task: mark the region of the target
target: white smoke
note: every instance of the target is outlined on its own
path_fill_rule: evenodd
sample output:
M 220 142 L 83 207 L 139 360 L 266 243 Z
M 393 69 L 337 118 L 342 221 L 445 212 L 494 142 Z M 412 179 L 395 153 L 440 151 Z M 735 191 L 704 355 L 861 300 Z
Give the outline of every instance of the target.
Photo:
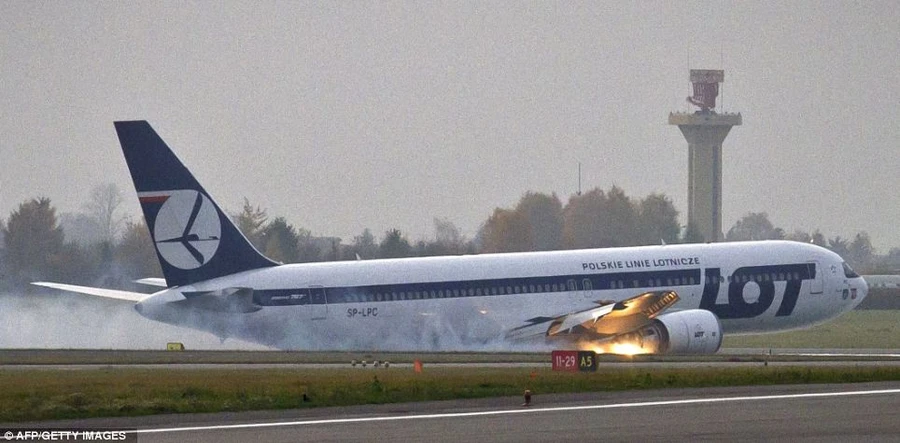
M 165 349 L 167 342 L 182 342 L 188 350 L 254 350 L 283 349 L 324 351 L 333 350 L 356 351 L 457 351 L 512 352 L 548 350 L 548 343 L 507 341 L 499 325 L 480 315 L 471 315 L 473 307 L 439 310 L 435 304 L 429 310 L 440 314 L 426 316 L 408 312 L 395 318 L 369 322 L 361 320 L 340 324 L 341 311 L 336 308 L 328 327 L 317 321 L 302 318 L 295 309 L 274 307 L 263 317 L 262 312 L 235 315 L 194 310 L 187 311 L 173 323 L 191 325 L 199 329 L 193 329 L 156 321 L 144 317 L 134 310 L 132 303 L 66 292 L 46 292 L 41 288 L 29 293 L 0 294 L 0 348 L 89 349 Z M 209 331 L 218 331 L 229 338 L 223 340 Z
M 79 294 L 61 293 L 57 295 L 35 294 L 0 294 L 0 348 L 96 349 L 165 349 L 167 342 L 182 342 L 187 349 L 238 349 L 242 350 L 269 349 L 263 346 L 234 339 L 221 340 L 212 334 L 152 321 L 143 317 L 134 310 L 132 303 L 103 299 Z

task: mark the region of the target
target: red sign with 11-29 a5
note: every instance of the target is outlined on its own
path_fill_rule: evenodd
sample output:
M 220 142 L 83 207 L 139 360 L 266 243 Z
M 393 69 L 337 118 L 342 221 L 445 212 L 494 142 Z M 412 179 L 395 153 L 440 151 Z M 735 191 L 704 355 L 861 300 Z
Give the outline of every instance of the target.
M 552 362 L 552 371 L 558 371 L 579 372 L 596 371 L 596 356 L 595 352 L 591 351 L 558 350 L 552 352 L 551 356 Z

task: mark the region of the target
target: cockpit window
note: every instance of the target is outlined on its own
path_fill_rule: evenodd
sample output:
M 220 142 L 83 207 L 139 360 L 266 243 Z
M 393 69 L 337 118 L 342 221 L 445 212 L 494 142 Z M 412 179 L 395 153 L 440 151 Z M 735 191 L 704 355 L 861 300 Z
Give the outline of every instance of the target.
M 850 278 L 858 278 L 859 276 L 857 273 L 844 262 L 842 264 L 845 276 L 845 277 Z

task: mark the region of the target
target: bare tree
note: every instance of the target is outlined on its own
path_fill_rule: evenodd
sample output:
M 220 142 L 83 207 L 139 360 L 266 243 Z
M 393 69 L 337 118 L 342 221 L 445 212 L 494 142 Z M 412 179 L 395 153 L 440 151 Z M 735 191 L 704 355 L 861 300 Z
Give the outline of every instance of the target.
M 874 261 L 875 251 L 871 243 L 870 237 L 867 232 L 859 232 L 848 245 L 849 257 L 843 257 L 852 263 L 853 267 L 862 272 L 868 272 L 871 268 Z
M 353 260 L 357 257 L 361 259 L 370 259 L 378 257 L 378 245 L 375 240 L 375 238 L 370 229 L 365 228 L 361 234 L 362 235 L 354 236 L 352 245 L 348 247 L 348 253 L 345 258 Z
M 129 276 L 134 278 L 157 277 L 162 276 L 161 269 L 149 230 L 142 218 L 138 223 L 126 222 L 122 237 L 116 248 L 115 253 L 116 260 L 123 266 L 125 271 Z
M 96 220 L 99 227 L 103 242 L 111 245 L 115 243 L 123 226 L 126 217 L 118 212 L 123 201 L 122 193 L 116 185 L 112 183 L 108 183 L 95 186 L 92 190 L 90 198 L 85 206 L 85 210 L 90 217 Z
M 434 244 L 426 244 L 425 250 L 428 252 L 422 255 L 433 255 L 460 254 L 464 252 L 467 240 L 461 233 L 458 227 L 448 219 L 444 219 L 435 217 L 433 220 L 435 233 L 435 239 Z

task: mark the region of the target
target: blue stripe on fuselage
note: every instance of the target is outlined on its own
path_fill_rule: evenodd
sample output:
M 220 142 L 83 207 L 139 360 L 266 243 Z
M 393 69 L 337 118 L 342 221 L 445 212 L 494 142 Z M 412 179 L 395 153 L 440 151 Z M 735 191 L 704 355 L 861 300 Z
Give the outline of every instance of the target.
M 317 304 L 337 304 L 367 302 L 406 301 L 451 298 L 480 297 L 519 294 L 548 293 L 572 291 L 689 286 L 701 284 L 701 269 L 687 269 L 681 270 L 633 272 L 598 274 L 578 274 L 554 276 L 433 282 L 340 287 L 283 289 L 254 291 L 254 303 L 263 306 L 275 306 Z M 325 297 L 318 296 L 324 289 Z
M 778 281 L 797 282 L 815 278 L 816 270 L 812 263 L 742 267 L 735 270 L 728 282 L 719 281 L 720 268 L 706 268 L 706 278 L 701 280 L 701 268 L 679 270 L 631 272 L 492 279 L 449 281 L 339 287 L 313 287 L 286 289 L 254 290 L 254 303 L 263 306 L 287 306 L 313 304 L 325 304 L 368 303 L 476 297 L 592 290 L 647 289 L 704 285 L 705 292 L 717 293 L 721 284 L 741 287 L 748 282 L 773 282 Z

